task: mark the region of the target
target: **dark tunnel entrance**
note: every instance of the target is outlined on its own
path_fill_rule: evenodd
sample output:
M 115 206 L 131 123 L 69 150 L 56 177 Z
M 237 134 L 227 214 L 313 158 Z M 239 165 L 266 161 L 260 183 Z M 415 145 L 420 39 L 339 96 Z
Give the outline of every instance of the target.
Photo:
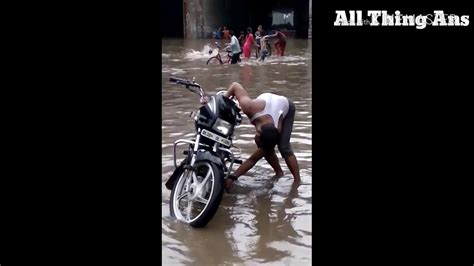
M 229 10 L 228 15 L 223 18 L 224 25 L 228 25 L 237 31 L 244 30 L 250 26 L 254 33 L 258 25 L 262 25 L 265 30 L 283 30 L 289 32 L 291 36 L 299 38 L 308 38 L 309 8 L 309 0 L 296 1 L 282 0 L 277 1 L 267 0 L 256 1 L 254 0 L 245 0 L 243 1 L 229 1 Z
M 183 23 L 183 0 L 175 0 L 171 1 L 167 0 L 160 0 L 160 26 L 161 36 L 163 37 L 184 38 Z
M 287 33 L 289 36 L 299 38 L 308 38 L 309 16 L 309 0 L 279 0 L 275 1 L 269 0 L 243 0 L 239 1 L 233 0 L 187 0 L 169 1 L 161 0 L 161 17 L 160 17 L 162 37 L 195 38 L 212 38 L 212 31 L 221 26 L 227 26 L 237 31 L 245 31 L 246 27 L 251 27 L 254 33 L 258 25 L 262 25 L 264 29 L 281 30 Z

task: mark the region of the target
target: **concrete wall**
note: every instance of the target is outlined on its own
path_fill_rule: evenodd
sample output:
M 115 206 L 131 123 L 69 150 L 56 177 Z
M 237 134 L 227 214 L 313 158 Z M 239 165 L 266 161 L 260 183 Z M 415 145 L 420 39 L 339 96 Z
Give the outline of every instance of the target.
M 223 24 L 222 17 L 222 6 L 225 4 L 221 1 L 217 0 L 182 0 L 184 3 L 183 7 L 184 19 L 184 34 L 185 38 L 192 39 L 199 39 L 203 38 L 206 39 L 211 37 L 212 32 L 216 26 Z
M 237 1 L 227 0 L 172 0 L 175 1 L 183 1 L 183 15 L 184 37 L 188 39 L 207 39 L 212 37 L 212 33 L 215 28 L 222 25 L 232 28 L 236 31 L 243 30 L 248 26 L 251 26 L 255 32 L 257 24 L 264 24 L 267 13 L 271 14 L 270 10 L 274 7 L 271 1 L 262 3 L 268 6 L 268 10 L 264 10 L 258 5 L 252 2 L 256 0 L 241 0 Z M 312 30 L 311 24 L 312 22 L 312 14 L 311 9 L 313 0 L 309 0 L 309 15 L 307 7 L 300 4 L 295 6 L 295 15 L 296 23 L 309 23 L 309 25 L 304 25 L 303 34 L 299 33 L 300 36 L 306 37 L 306 26 L 308 26 L 308 38 L 311 38 Z M 291 1 L 285 4 L 292 6 Z
M 197 39 L 201 28 L 203 17 L 203 6 L 202 4 L 203 0 L 183 0 L 184 24 L 184 34 L 185 38 L 193 39 Z

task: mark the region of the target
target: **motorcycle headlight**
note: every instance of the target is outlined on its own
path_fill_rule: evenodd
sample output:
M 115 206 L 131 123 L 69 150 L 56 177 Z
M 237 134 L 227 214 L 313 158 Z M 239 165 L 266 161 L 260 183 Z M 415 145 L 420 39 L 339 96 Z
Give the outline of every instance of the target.
M 230 132 L 230 130 L 232 126 L 230 123 L 219 118 L 217 118 L 215 123 L 214 124 L 212 128 L 218 132 L 219 132 L 227 137 Z

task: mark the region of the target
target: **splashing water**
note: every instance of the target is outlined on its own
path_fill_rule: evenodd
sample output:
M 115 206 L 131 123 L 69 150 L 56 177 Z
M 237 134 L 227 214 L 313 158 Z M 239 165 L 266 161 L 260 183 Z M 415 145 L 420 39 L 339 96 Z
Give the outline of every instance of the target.
M 197 51 L 192 49 L 189 49 L 189 51 L 185 53 L 185 58 L 188 59 L 192 60 L 207 59 L 211 57 L 216 55 L 219 49 L 211 47 L 209 44 L 206 44 L 201 51 Z M 209 53 L 209 51 L 212 51 L 212 53 Z
M 242 61 L 238 64 L 242 66 L 249 65 L 255 66 L 258 65 L 274 64 L 295 65 L 303 65 L 307 64 L 304 61 L 308 58 L 306 54 L 300 55 L 293 55 L 277 56 L 275 55 L 269 56 L 263 61 L 258 61 L 254 56 L 253 51 L 251 59 L 245 59 L 241 55 Z M 188 61 L 202 60 L 206 60 L 213 56 L 216 56 L 219 50 L 215 45 L 205 44 L 201 50 L 188 49 L 185 53 L 184 58 Z M 163 58 L 168 57 L 167 53 L 162 55 Z

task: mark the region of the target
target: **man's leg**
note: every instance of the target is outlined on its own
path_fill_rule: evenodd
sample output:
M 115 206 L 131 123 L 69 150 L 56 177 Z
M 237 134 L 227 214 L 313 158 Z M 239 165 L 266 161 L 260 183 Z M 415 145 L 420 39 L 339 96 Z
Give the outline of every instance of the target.
M 299 171 L 299 167 L 295 154 L 284 157 L 284 158 L 287 165 L 294 178 L 294 182 L 300 183 L 301 181 Z
M 238 54 L 233 54 L 231 60 L 231 64 L 236 64 L 238 60 L 239 54 L 237 53 Z
M 264 156 L 268 163 L 271 165 L 275 172 L 275 177 L 278 177 L 276 178 L 283 176 L 283 172 L 279 163 L 278 158 L 274 150 L 271 151 Z
M 282 122 L 282 127 L 280 139 L 278 146 L 279 150 L 287 165 L 294 178 L 294 181 L 299 183 L 300 181 L 299 166 L 296 157 L 293 152 L 290 143 L 290 139 L 294 121 L 295 109 L 293 102 L 289 99 L 289 109 L 288 113 Z
M 259 61 L 264 61 L 264 60 L 266 56 L 266 50 L 262 50 L 264 51 L 261 51 L 261 54 L 259 59 L 261 60 Z
M 275 42 L 274 46 L 275 46 L 276 55 L 278 56 L 279 54 L 279 42 L 277 42 L 279 41 Z
M 280 52 L 281 54 L 279 55 L 284 56 L 284 52 L 286 47 L 286 41 L 282 41 L 280 45 Z

